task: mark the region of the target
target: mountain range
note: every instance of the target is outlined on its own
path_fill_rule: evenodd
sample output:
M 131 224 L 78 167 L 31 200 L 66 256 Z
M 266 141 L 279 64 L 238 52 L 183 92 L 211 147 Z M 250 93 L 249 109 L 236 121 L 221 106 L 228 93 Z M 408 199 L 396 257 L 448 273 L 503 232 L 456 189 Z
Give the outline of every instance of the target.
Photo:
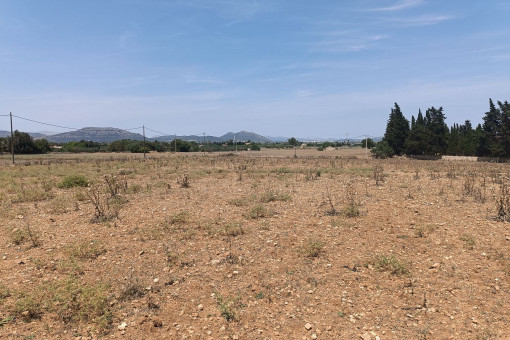
M 63 133 L 53 134 L 45 134 L 45 132 L 28 132 L 34 139 L 45 138 L 50 142 L 59 143 L 64 143 L 82 140 L 107 143 L 122 139 L 143 140 L 143 135 L 138 133 L 133 133 L 122 129 L 110 127 L 88 127 L 77 130 Z M 243 130 L 239 132 L 229 132 L 221 136 L 201 135 L 165 135 L 146 139 L 150 141 L 171 141 L 176 138 L 187 141 L 203 142 L 222 143 L 232 140 L 240 142 L 246 142 L 248 141 L 260 143 L 283 142 L 287 141 L 289 137 L 266 137 L 256 133 Z M 308 142 L 345 141 L 345 139 L 319 138 L 296 138 L 300 141 Z M 0 130 L 0 137 L 6 137 L 10 136 L 10 132 Z M 378 137 L 373 140 L 378 141 L 382 139 Z M 352 142 L 360 140 L 351 140 Z

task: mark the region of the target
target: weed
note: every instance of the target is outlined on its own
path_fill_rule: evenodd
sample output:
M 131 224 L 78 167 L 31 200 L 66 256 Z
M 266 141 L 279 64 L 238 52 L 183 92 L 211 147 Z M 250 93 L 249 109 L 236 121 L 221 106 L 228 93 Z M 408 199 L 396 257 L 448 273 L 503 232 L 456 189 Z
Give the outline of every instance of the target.
M 248 215 L 249 218 L 254 219 L 270 217 L 274 214 L 268 210 L 265 206 L 259 204 L 259 205 L 254 206 L 249 212 Z
M 22 244 L 25 240 L 27 236 L 24 230 L 17 228 L 16 228 L 12 230 L 10 235 L 10 239 L 13 244 L 18 245 Z
M 475 243 L 475 239 L 472 235 L 465 233 L 459 237 L 460 240 L 465 242 L 465 243 L 469 250 L 470 249 L 474 249 Z
M 60 282 L 52 284 L 46 288 L 51 292 L 51 303 L 47 308 L 51 311 L 57 314 L 59 319 L 65 323 L 76 321 L 93 322 L 102 334 L 106 331 L 112 320 L 112 314 L 110 310 L 110 304 L 109 287 L 104 284 L 96 284 L 92 285 L 83 283 L 75 278 L 71 277 Z
M 59 182 L 57 186 L 60 188 L 64 188 L 83 187 L 87 187 L 89 183 L 86 177 L 82 175 L 70 175 L 63 178 L 61 182 Z
M 329 187 L 326 187 L 327 194 L 327 198 L 330 209 L 326 211 L 326 213 L 325 214 L 329 216 L 336 216 L 338 213 L 333 202 L 333 200 L 330 192 Z
M 377 270 L 390 272 L 392 274 L 397 276 L 408 275 L 410 272 L 406 264 L 397 259 L 394 255 L 388 256 L 381 255 L 383 256 L 377 256 L 373 264 Z
M 43 301 L 40 296 L 37 296 L 33 294 L 19 293 L 16 300 L 13 310 L 14 316 L 21 318 L 24 322 L 29 322 L 34 319 L 40 319 L 44 313 L 45 306 L 43 305 Z
M 497 220 L 502 221 L 510 221 L 510 191 L 507 184 L 506 183 L 502 181 L 500 184 L 500 188 L 499 195 L 496 200 L 497 206 Z
M 239 309 L 243 307 L 240 296 L 232 297 L 224 296 L 216 292 L 215 294 L 218 307 L 222 316 L 228 321 L 239 321 L 239 315 L 238 317 Z
M 373 175 L 375 182 L 376 180 L 376 185 L 380 185 L 381 181 L 382 183 L 384 179 L 384 170 L 381 164 L 378 164 L 374 166 L 373 171 Z
M 274 191 L 267 191 L 261 196 L 260 200 L 262 203 L 266 203 L 278 201 L 282 201 L 286 202 L 291 200 L 291 198 L 288 194 L 276 192 Z
M 189 220 L 190 216 L 189 212 L 185 211 L 181 211 L 171 216 L 166 218 L 164 224 L 163 228 L 166 229 L 170 226 L 182 226 L 186 224 Z
M 168 247 L 168 245 L 165 245 L 165 249 L 166 261 L 168 267 L 172 267 L 178 263 L 179 259 L 179 258 L 178 254 L 177 254 Z
M 114 175 L 108 174 L 103 176 L 103 179 L 106 184 L 106 187 L 108 192 L 110 196 L 110 198 L 119 198 L 121 195 L 121 193 L 125 193 L 128 189 L 127 181 L 116 176 Z
M 10 290 L 5 286 L 4 285 L 0 285 L 0 305 L 2 305 L 4 299 L 8 298 L 11 294 Z
M 144 288 L 140 283 L 139 285 L 138 279 L 134 279 L 131 277 L 128 281 L 128 282 L 123 289 L 120 295 L 120 300 L 126 301 L 127 300 L 131 300 L 142 297 L 146 294 L 146 290 Z
M 96 258 L 105 253 L 106 253 L 106 249 L 101 242 L 93 241 L 83 241 L 68 247 L 68 253 L 71 258 L 76 258 L 82 260 L 91 260 Z
M 305 257 L 311 258 L 315 258 L 319 256 L 323 253 L 324 244 L 325 243 L 320 240 L 316 239 L 308 239 L 302 249 L 302 252 Z
M 359 207 L 359 203 L 358 203 L 356 198 L 357 194 L 353 184 L 349 182 L 346 189 L 346 198 L 347 204 L 343 211 L 343 213 L 345 216 L 350 218 L 357 217 L 360 215 Z
M 69 211 L 69 201 L 64 197 L 60 196 L 53 199 L 50 203 L 50 212 L 54 214 L 63 214 Z
M 35 231 L 27 224 L 26 227 L 26 233 L 31 242 L 31 246 L 34 248 L 35 248 L 41 245 L 39 234 Z
M 94 218 L 91 220 L 94 222 L 104 222 L 118 217 L 122 204 L 126 203 L 126 200 L 120 197 L 118 191 L 112 189 L 108 186 L 110 193 L 109 197 L 102 192 L 103 186 L 98 186 L 94 188 L 90 188 L 87 192 L 88 197 L 90 201 L 94 207 Z
M 228 223 L 224 228 L 224 233 L 226 236 L 233 237 L 238 236 L 244 234 L 244 231 L 242 223 L 238 222 L 230 222 L 232 223 Z
M 431 225 L 426 225 L 428 226 L 420 226 L 416 228 L 415 233 L 416 237 L 423 238 L 427 237 L 429 234 L 435 230 L 435 227 Z
M 82 202 L 86 200 L 87 198 L 86 192 L 85 194 L 84 192 L 80 190 L 80 191 L 75 192 L 74 196 L 77 201 Z
M 182 188 L 189 188 L 190 186 L 189 177 L 188 173 L 186 173 L 176 181 Z
M 345 208 L 344 207 L 343 213 L 345 216 L 351 218 L 358 217 L 360 214 L 359 208 L 357 204 L 349 203 L 348 204 Z
M 11 316 L 0 320 L 0 327 L 1 327 L 7 324 L 13 320 L 15 318 Z
M 250 201 L 251 201 L 250 198 L 246 197 L 241 197 L 239 198 L 235 198 L 230 200 L 229 203 L 230 204 L 234 206 L 240 207 L 249 205 Z

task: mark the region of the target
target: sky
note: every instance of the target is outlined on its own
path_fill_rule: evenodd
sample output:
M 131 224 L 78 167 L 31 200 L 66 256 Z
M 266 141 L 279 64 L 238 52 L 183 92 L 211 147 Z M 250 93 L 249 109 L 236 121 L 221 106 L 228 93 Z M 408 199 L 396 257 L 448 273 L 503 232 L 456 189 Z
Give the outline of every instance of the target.
M 510 0 L 344 0 L 94 0 L 80 1 L 58 0 L 1 0 L 0 5 L 0 115 L 12 113 L 19 117 L 70 128 L 92 127 L 148 128 L 147 135 L 164 133 L 181 135 L 205 133 L 218 136 L 230 131 L 248 130 L 267 136 L 283 136 L 337 138 L 364 136 L 382 137 L 392 107 L 396 101 L 408 119 L 432 106 L 443 107 L 449 125 L 470 119 L 474 125 L 481 123 L 490 98 L 496 101 L 510 100 Z M 23 131 L 45 131 L 66 132 L 66 129 L 34 123 L 15 117 L 14 128 Z M 9 130 L 9 117 L 1 116 L 0 130 Z

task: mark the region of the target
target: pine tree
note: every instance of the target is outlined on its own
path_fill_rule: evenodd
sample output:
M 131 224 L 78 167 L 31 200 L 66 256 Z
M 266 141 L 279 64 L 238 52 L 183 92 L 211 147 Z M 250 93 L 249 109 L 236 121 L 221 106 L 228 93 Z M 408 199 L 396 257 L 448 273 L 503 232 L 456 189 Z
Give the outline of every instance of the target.
M 404 146 L 405 142 L 410 130 L 409 127 L 409 122 L 403 115 L 397 103 L 394 103 L 395 107 L 391 111 L 389 119 L 387 125 L 385 134 L 383 140 L 392 148 L 396 155 L 400 155 L 405 151 Z
M 489 99 L 489 111 L 485 113 L 483 126 L 483 130 L 485 134 L 481 150 L 484 156 L 499 157 L 504 156 L 505 152 L 502 137 L 502 114 L 500 110 L 496 107 L 491 99 Z
M 405 149 L 407 154 L 418 155 L 430 154 L 430 134 L 426 122 L 420 109 L 418 113 L 416 121 L 407 138 L 405 144 Z

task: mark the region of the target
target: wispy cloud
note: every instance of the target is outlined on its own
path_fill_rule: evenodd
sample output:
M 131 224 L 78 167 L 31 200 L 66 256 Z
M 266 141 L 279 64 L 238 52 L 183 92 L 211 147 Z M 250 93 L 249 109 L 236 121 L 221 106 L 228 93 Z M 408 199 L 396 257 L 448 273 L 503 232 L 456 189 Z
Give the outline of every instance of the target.
M 439 24 L 446 21 L 455 19 L 455 16 L 449 15 L 441 15 L 443 14 L 434 15 L 432 14 L 422 15 L 423 16 L 404 18 L 393 18 L 390 20 L 404 26 L 425 26 Z
M 389 35 L 385 34 L 367 34 L 351 31 L 343 31 L 339 32 L 333 32 L 326 34 L 326 38 L 313 44 L 313 51 L 326 52 L 357 52 L 366 50 L 376 46 L 378 42 L 389 38 Z
M 404 10 L 410 8 L 416 7 L 421 5 L 424 4 L 424 0 L 402 0 L 391 6 L 376 8 L 369 9 L 368 11 L 381 12 L 388 12 Z
M 191 84 L 202 84 L 217 85 L 224 84 L 224 82 L 210 77 L 205 77 L 199 76 L 195 74 L 188 74 L 184 76 L 185 82 Z

